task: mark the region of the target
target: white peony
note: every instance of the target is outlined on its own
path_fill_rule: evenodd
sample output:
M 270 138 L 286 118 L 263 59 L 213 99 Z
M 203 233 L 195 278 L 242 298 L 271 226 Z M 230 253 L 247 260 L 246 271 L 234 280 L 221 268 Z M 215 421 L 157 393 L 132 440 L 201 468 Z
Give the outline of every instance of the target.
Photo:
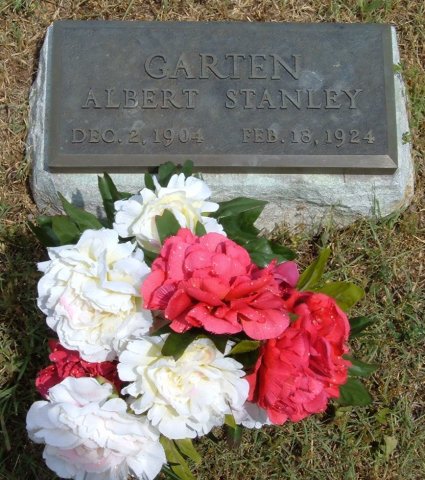
M 193 176 L 186 178 L 182 173 L 173 175 L 166 187 L 161 187 L 155 177 L 153 177 L 156 188 L 155 192 L 145 187 L 139 194 L 128 199 L 115 202 L 116 214 L 114 228 L 122 238 L 134 237 L 141 246 L 151 251 L 159 251 L 161 244 L 156 226 L 155 217 L 163 214 L 165 209 L 171 211 L 182 228 L 187 228 L 194 232 L 198 222 L 203 224 L 207 232 L 213 232 L 224 234 L 223 227 L 214 219 L 203 214 L 213 212 L 219 208 L 217 203 L 206 201 L 211 195 L 211 191 L 205 182 Z
M 134 246 L 131 242 L 119 243 L 118 234 L 113 230 L 103 229 L 85 231 L 76 245 L 69 245 L 47 249 L 51 260 L 38 264 L 39 270 L 44 273 L 38 284 L 38 306 L 47 316 L 47 325 L 57 332 L 61 344 L 71 350 L 78 350 L 84 360 L 95 362 L 110 360 L 116 357 L 124 342 L 133 334 L 146 334 L 152 323 L 151 312 L 143 309 L 140 294 L 140 287 L 144 278 L 151 271 L 143 259 L 143 252 L 139 249 L 134 250 Z
M 144 338 L 130 342 L 119 357 L 118 372 L 121 379 L 132 383 L 123 389 L 121 393 L 130 395 L 130 407 L 138 414 L 145 412 L 152 423 L 165 436 L 174 439 L 192 438 L 206 434 L 214 427 L 222 425 L 226 414 L 232 414 L 234 410 L 240 410 L 247 397 L 249 388 L 248 382 L 242 378 L 245 374 L 240 363 L 233 359 L 225 357 L 208 338 L 200 338 L 193 341 L 178 360 L 160 353 L 166 336 Z
M 145 417 L 137 417 L 127 412 L 127 405 L 124 400 L 117 398 L 110 399 L 113 387 L 109 384 L 100 385 L 94 378 L 75 378 L 69 377 L 49 390 L 49 401 L 37 401 L 31 407 L 27 415 L 27 428 L 29 436 L 34 442 L 46 444 L 43 454 L 47 466 L 62 478 L 80 480 L 126 480 L 130 474 L 144 480 L 154 479 L 166 461 L 164 450 L 159 441 L 159 434 L 149 423 Z

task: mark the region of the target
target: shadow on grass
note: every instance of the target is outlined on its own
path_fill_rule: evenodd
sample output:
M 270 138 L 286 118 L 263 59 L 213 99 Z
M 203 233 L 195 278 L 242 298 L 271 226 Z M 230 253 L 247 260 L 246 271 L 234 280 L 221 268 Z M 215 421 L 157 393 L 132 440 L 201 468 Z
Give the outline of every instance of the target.
M 26 413 L 33 402 L 40 399 L 34 387 L 34 381 L 37 371 L 47 364 L 47 346 L 48 330 L 42 314 L 38 310 L 36 304 L 36 287 L 39 276 L 36 265 L 37 261 L 42 260 L 45 253 L 31 233 L 22 223 L 8 227 L 0 226 L 0 401 L 0 426 L 1 430 L 0 455 L 0 478 L 9 480 L 38 479 L 48 480 L 55 478 L 44 465 L 41 454 L 42 448 L 28 439 L 25 426 Z

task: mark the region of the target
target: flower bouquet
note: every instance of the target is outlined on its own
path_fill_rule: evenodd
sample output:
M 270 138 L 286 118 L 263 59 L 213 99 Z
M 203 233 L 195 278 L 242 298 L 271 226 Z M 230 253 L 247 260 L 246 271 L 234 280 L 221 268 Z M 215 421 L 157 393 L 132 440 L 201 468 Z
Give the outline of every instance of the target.
M 225 426 L 228 435 L 236 443 L 242 427 L 253 428 L 295 422 L 325 410 L 332 399 L 344 405 L 366 405 L 371 398 L 358 378 L 373 372 L 374 367 L 349 357 L 348 339 L 370 324 L 366 316 L 348 320 L 345 312 L 364 295 L 362 289 L 348 282 L 320 283 L 330 249 L 323 249 L 316 260 L 300 275 L 292 251 L 260 235 L 254 224 L 265 206 L 264 201 L 240 197 L 217 204 L 209 200 L 211 193 L 204 180 L 192 174 L 192 162 L 186 162 L 182 167 L 167 163 L 160 166 L 156 175 L 145 175 L 145 187 L 137 196 L 118 191 L 107 173 L 98 179 L 106 214 L 102 220 L 62 199 L 64 215 L 42 216 L 31 229 L 48 248 L 49 260 L 39 264 L 38 305 L 58 339 L 49 340 L 51 364 L 38 373 L 36 387 L 45 400 L 35 401 L 27 414 L 27 430 L 32 441 L 45 444 L 43 456 L 49 468 L 62 478 L 97 480 L 153 479 L 161 472 L 170 478 L 193 479 L 189 464 L 202 461 L 192 439 L 211 434 L 212 428 Z

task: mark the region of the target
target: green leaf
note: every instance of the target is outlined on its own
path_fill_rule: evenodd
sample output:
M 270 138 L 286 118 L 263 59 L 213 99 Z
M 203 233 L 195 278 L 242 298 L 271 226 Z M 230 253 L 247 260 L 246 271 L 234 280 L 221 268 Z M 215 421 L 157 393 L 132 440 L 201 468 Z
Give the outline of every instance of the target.
M 234 416 L 230 414 L 226 414 L 225 417 L 224 423 L 228 426 L 232 428 L 232 429 L 236 429 L 237 425 Z
M 103 177 L 105 181 L 106 182 L 111 195 L 112 200 L 115 202 L 115 201 L 128 199 L 133 194 L 126 192 L 118 191 L 112 179 L 108 173 L 104 172 Z
M 259 215 L 265 206 L 268 202 L 266 201 L 258 200 L 245 197 L 238 197 L 229 201 L 219 202 L 219 209 L 211 215 L 217 219 L 229 217 L 233 217 L 245 212 L 254 211 L 252 215 Z
M 74 206 L 69 202 L 59 192 L 58 194 L 60 199 L 62 203 L 63 208 L 65 212 L 81 231 L 85 231 L 87 229 L 99 229 L 104 227 L 99 220 L 92 214 L 84 210 Z
M 245 353 L 256 350 L 260 347 L 261 342 L 257 341 L 246 340 L 242 340 L 242 341 L 238 343 L 233 347 L 229 353 L 229 355 L 233 355 L 238 354 Z
M 243 229 L 239 222 L 241 221 L 241 215 L 233 217 L 228 217 L 220 219 L 220 223 L 225 231 L 229 238 L 241 245 L 245 246 L 249 241 L 258 239 L 258 232 L 248 228 Z
M 119 192 L 116 187 L 112 179 L 106 171 L 102 176 L 98 176 L 98 186 L 102 199 L 104 208 L 107 218 L 109 227 L 112 227 L 114 221 L 115 215 L 115 210 L 114 203 L 119 200 L 128 199 L 132 194 L 125 192 Z
M 182 172 L 185 176 L 187 178 L 191 176 L 192 176 L 193 172 L 194 163 L 190 160 L 186 160 L 183 165 L 182 168 Z
M 144 175 L 144 179 L 145 187 L 151 190 L 151 191 L 155 191 L 156 190 L 154 182 L 151 174 L 147 173 Z
M 260 351 L 260 349 L 256 349 L 258 350 L 253 350 L 249 352 L 238 354 L 237 359 L 237 361 L 243 365 L 245 371 L 252 369 L 255 365 L 258 359 Z
M 357 379 L 349 378 L 346 383 L 340 389 L 340 397 L 336 400 L 340 405 L 347 406 L 364 406 L 370 404 L 372 400 L 368 392 L 363 384 Z
M 239 447 L 241 442 L 242 436 L 242 427 L 238 425 L 237 424 L 235 428 L 229 427 L 231 426 L 226 425 L 226 430 L 227 442 L 230 448 L 235 448 Z
M 155 217 L 156 226 L 157 228 L 161 244 L 163 244 L 166 239 L 171 236 L 175 235 L 181 227 L 180 225 L 172 213 L 168 210 L 164 210 L 163 214 L 160 217 L 159 215 Z
M 173 472 L 168 466 L 169 465 L 164 464 L 161 469 L 162 473 L 166 475 L 166 479 L 176 480 L 180 480 L 180 477 Z
M 206 234 L 207 233 L 205 227 L 202 223 L 198 221 L 195 228 L 195 234 L 198 236 L 202 236 Z
M 176 360 L 181 357 L 188 345 L 193 342 L 199 333 L 192 330 L 190 330 L 184 333 L 178 333 L 174 332 L 170 333 L 165 342 L 163 346 L 161 351 L 162 355 L 167 356 L 173 356 Z
M 46 225 L 51 227 L 52 221 L 52 216 L 45 215 L 41 215 L 36 218 L 36 220 L 38 225 L 41 226 L 41 227 Z
M 369 364 L 359 360 L 355 359 L 350 356 L 343 356 L 347 359 L 353 364 L 349 369 L 349 375 L 352 377 L 368 377 L 377 370 L 378 366 L 375 364 Z
M 243 212 L 238 215 L 238 222 L 240 227 L 243 231 L 251 233 L 253 235 L 258 236 L 259 231 L 254 225 L 255 221 L 257 220 L 261 213 L 264 208 L 264 204 L 255 208 L 253 208 L 247 211 Z
M 177 167 L 171 162 L 167 162 L 159 166 L 157 178 L 158 181 L 161 186 L 166 187 L 168 184 L 170 179 L 175 172 L 176 174 Z
M 297 286 L 298 290 L 306 290 L 311 289 L 318 284 L 323 274 L 326 264 L 331 252 L 329 248 L 325 248 L 320 251 L 319 255 L 307 269 L 303 273 L 300 277 Z
M 61 245 L 76 244 L 81 235 L 80 231 L 72 220 L 67 216 L 62 215 L 52 216 L 52 230 L 59 240 Z
M 208 334 L 204 335 L 211 340 L 214 344 L 217 349 L 222 353 L 226 352 L 225 351 L 228 339 L 228 335 Z
M 357 317 L 349 319 L 351 329 L 350 332 L 350 339 L 356 337 L 360 335 L 362 331 L 374 323 L 374 321 L 369 317 L 363 316 L 359 316 L 361 317 Z
M 146 263 L 150 268 L 154 260 L 158 257 L 158 254 L 159 253 L 150 251 L 144 248 L 142 248 L 142 250 L 144 254 L 144 259 Z
M 190 439 L 181 439 L 179 440 L 174 440 L 174 441 L 178 448 L 181 453 L 192 460 L 195 464 L 197 464 L 201 463 L 202 458 L 193 445 L 192 440 Z
M 151 330 L 149 333 L 150 336 L 157 336 L 165 334 L 173 333 L 173 331 L 170 327 L 169 324 L 167 324 L 160 327 L 153 331 Z
M 59 240 L 53 231 L 50 225 L 38 226 L 29 221 L 29 227 L 33 233 L 44 247 L 52 247 L 61 245 L 60 240 Z
M 289 260 L 293 260 L 296 256 L 295 252 L 289 248 L 282 245 L 278 243 L 273 241 L 269 241 L 272 251 L 279 256 L 280 259 Z
M 105 173 L 102 177 L 98 175 L 98 186 L 102 199 L 104 208 L 107 218 L 109 227 L 112 227 L 114 221 L 115 213 L 114 203 L 118 194 L 118 192 L 111 178 Z
M 363 289 L 352 283 L 348 282 L 332 282 L 314 290 L 323 293 L 332 297 L 335 299 L 338 305 L 343 311 L 347 311 L 355 304 L 364 297 L 365 293 Z
M 181 455 L 173 441 L 161 435 L 160 442 L 164 449 L 166 456 L 168 462 L 172 471 L 182 480 L 196 480 L 189 468 L 183 456 Z
M 295 258 L 295 253 L 289 249 L 283 248 L 278 251 L 273 250 L 271 242 L 264 237 L 260 237 L 255 239 L 247 241 L 243 246 L 246 248 L 253 262 L 259 266 L 264 267 L 268 265 L 271 261 L 276 260 L 278 263 Z

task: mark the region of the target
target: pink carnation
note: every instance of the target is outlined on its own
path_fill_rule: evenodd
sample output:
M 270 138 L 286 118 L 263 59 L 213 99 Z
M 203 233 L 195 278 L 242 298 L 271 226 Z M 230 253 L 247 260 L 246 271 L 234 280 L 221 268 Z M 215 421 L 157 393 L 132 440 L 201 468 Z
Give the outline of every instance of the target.
M 274 277 L 274 264 L 262 270 L 251 262 L 248 252 L 243 248 L 220 234 L 210 233 L 200 237 L 195 236 L 187 229 L 181 229 L 176 236 L 171 237 L 166 240 L 158 258 L 152 263 L 152 271 L 141 287 L 145 308 L 164 311 L 166 318 L 171 321 L 170 326 L 175 332 L 183 332 L 193 327 L 200 327 L 217 334 L 232 334 L 244 331 L 249 337 L 260 340 L 277 337 L 287 328 L 289 321 L 280 292 L 279 286 Z
M 287 302 L 288 309 L 299 317 L 278 339 L 269 340 L 263 345 L 253 373 L 246 378 L 250 384 L 250 401 L 255 402 L 266 411 L 271 421 L 276 424 L 281 424 L 288 420 L 298 421 L 314 413 L 324 412 L 329 399 L 339 397 L 339 389 L 347 380 L 348 368 L 352 364 L 341 356 L 349 351 L 346 343 L 349 332 L 349 324 L 346 316 L 338 307 L 333 299 L 323 294 L 294 292 Z
M 78 352 L 65 349 L 57 340 L 51 339 L 49 342 L 50 353 L 49 358 L 53 364 L 45 368 L 38 373 L 35 383 L 37 389 L 42 396 L 47 398 L 49 389 L 68 377 L 73 377 L 77 378 L 84 377 L 103 377 L 114 385 L 118 392 L 121 388 L 121 383 L 117 372 L 116 363 L 107 361 L 98 363 L 93 363 L 82 360 Z

